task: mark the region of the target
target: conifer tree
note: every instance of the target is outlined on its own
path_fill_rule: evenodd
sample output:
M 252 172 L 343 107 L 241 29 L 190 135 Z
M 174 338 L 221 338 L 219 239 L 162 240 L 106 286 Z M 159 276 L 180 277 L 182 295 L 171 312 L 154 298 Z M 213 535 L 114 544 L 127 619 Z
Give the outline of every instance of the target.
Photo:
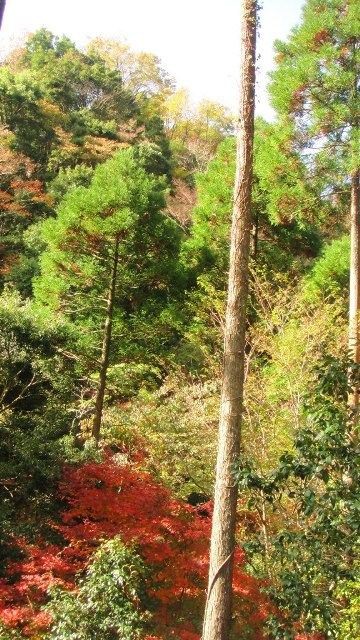
M 237 157 L 231 239 L 227 311 L 226 312 L 223 379 L 220 412 L 218 450 L 210 556 L 209 579 L 203 629 L 203 640 L 229 640 L 231 625 L 232 581 L 234 559 L 237 498 L 237 486 L 233 476 L 233 467 L 240 453 L 240 432 L 242 413 L 245 337 L 251 226 L 251 199 L 254 123 L 256 40 L 257 0 L 242 0 L 241 7 L 242 30 L 241 39 L 240 82 L 240 103 L 237 140 Z
M 117 353 L 117 363 L 123 357 L 128 361 L 139 356 L 134 345 L 134 334 L 142 332 L 147 317 L 150 325 L 154 324 L 167 301 L 169 289 L 176 270 L 175 264 L 178 248 L 178 232 L 175 224 L 160 212 L 164 205 L 164 180 L 146 173 L 137 157 L 137 150 L 133 148 L 122 151 L 102 165 L 96 167 L 90 187 L 80 187 L 70 192 L 58 209 L 57 219 L 48 219 L 43 226 L 42 234 L 47 246 L 41 258 L 41 273 L 34 286 L 36 301 L 52 311 L 68 317 L 75 336 L 75 348 L 79 357 L 85 359 L 87 369 L 97 381 L 93 425 L 93 438 L 99 439 L 108 369 L 111 358 L 111 349 Z M 113 326 L 116 319 L 118 341 L 124 343 L 114 345 Z M 150 352 L 150 343 L 145 346 Z
M 281 118 L 289 120 L 293 126 L 294 140 L 307 158 L 309 174 L 322 175 L 324 194 L 340 196 L 348 193 L 348 209 L 350 213 L 351 254 L 350 263 L 349 346 L 354 362 L 358 364 L 360 360 L 359 321 L 360 301 L 360 221 L 359 182 L 360 170 L 359 141 L 360 27 L 360 0 L 308 0 L 305 5 L 300 26 L 294 30 L 287 42 L 276 42 L 278 67 L 273 74 L 271 89 L 273 103 Z M 358 405 L 357 393 L 353 399 L 354 406 Z

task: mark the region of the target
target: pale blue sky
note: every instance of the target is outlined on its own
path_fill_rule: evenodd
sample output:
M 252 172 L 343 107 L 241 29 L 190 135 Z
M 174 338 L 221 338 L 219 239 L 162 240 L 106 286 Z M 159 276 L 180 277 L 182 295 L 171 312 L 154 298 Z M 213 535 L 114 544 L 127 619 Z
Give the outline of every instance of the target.
M 44 26 L 57 34 L 66 34 L 80 45 L 84 45 L 95 36 L 109 37 L 125 41 L 135 49 L 153 52 L 161 58 L 164 66 L 176 79 L 179 86 L 187 87 L 195 101 L 205 98 L 216 100 L 235 110 L 238 92 L 237 73 L 238 69 L 239 17 L 239 0 L 104 0 L 98 1 L 80 0 L 7 0 L 0 48 L 4 50 L 17 41 L 26 33 Z M 271 115 L 266 96 L 266 74 L 271 68 L 273 56 L 272 45 L 275 38 L 285 38 L 291 29 L 299 21 L 303 0 L 263 0 L 263 9 L 261 13 L 261 27 L 258 50 L 260 55 L 258 76 L 257 105 L 258 112 L 267 117 Z

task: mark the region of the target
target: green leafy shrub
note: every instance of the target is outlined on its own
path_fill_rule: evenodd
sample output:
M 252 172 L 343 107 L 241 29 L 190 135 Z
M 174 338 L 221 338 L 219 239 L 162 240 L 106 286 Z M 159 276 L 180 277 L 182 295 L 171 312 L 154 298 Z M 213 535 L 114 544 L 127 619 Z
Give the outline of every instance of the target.
M 256 574 L 262 571 L 272 580 L 269 590 L 280 616 L 271 620 L 271 637 L 281 640 L 295 638 L 297 628 L 304 632 L 324 634 L 326 638 L 339 638 L 339 611 L 342 603 L 337 588 L 341 582 L 345 582 L 347 591 L 355 595 L 354 606 L 356 610 L 356 559 L 359 546 L 360 520 L 358 493 L 360 474 L 359 446 L 353 437 L 353 416 L 347 404 L 349 391 L 348 370 L 353 367 L 355 385 L 359 370 L 346 359 L 327 357 L 317 369 L 317 381 L 305 404 L 306 423 L 296 434 L 294 451 L 281 455 L 279 467 L 264 476 L 255 472 L 250 462 L 241 463 L 236 473 L 242 492 L 250 491 L 252 506 L 266 509 L 267 517 L 260 536 L 256 535 L 246 547 Z M 349 618 L 345 613 L 345 629 Z
M 75 593 L 57 589 L 51 593 L 51 602 L 48 607 L 54 621 L 51 632 L 47 636 L 49 640 L 135 640 L 139 635 L 145 616 L 142 610 L 140 594 L 145 572 L 143 563 L 133 550 L 125 547 L 120 538 L 118 537 L 104 543 L 97 551 Z
M 342 606 L 340 613 L 339 628 L 339 640 L 353 640 L 356 638 L 360 637 L 360 567 L 357 565 L 356 579 L 351 581 L 344 581 L 339 587 L 337 595 L 340 599 Z

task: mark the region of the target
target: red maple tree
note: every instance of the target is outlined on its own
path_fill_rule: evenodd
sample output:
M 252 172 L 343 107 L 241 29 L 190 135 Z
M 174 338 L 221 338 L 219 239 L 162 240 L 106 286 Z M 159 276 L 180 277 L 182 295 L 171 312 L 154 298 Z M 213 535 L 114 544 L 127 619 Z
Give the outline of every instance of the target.
M 102 463 L 91 462 L 77 467 L 71 466 L 65 467 L 59 489 L 61 498 L 67 504 L 58 523 L 52 522 L 52 528 L 65 539 L 63 545 L 46 543 L 30 544 L 23 540 L 16 541 L 24 556 L 19 560 L 10 562 L 7 567 L 7 578 L 0 580 L 0 617 L 7 626 L 20 628 L 25 636 L 30 637 L 50 625 L 49 616 L 40 610 L 46 601 L 49 587 L 59 585 L 71 590 L 76 589 L 76 574 L 84 569 L 101 541 L 120 535 L 125 544 L 132 544 L 150 568 L 146 588 L 154 610 L 152 625 L 155 636 L 147 636 L 147 640 L 164 639 L 199 640 L 199 630 L 204 603 L 208 558 L 208 542 L 210 533 L 211 503 L 193 507 L 173 498 L 168 490 L 153 480 L 151 476 L 130 464 L 118 464 L 115 458 L 108 456 Z M 239 630 L 245 627 L 252 630 L 249 639 L 258 640 L 264 638 L 262 628 L 269 611 L 269 607 L 257 581 L 243 571 L 244 555 L 240 548 L 236 551 L 236 569 L 234 577 L 236 624 Z

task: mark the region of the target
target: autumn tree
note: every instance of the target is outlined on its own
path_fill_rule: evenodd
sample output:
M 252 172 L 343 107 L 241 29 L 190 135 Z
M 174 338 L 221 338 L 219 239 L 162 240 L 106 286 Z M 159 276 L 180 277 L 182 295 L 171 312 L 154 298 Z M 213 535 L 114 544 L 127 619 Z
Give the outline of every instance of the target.
M 205 100 L 196 105 L 191 104 L 188 92 L 185 88 L 181 88 L 168 95 L 161 106 L 161 111 L 177 164 L 175 174 L 181 177 L 188 177 L 189 171 L 193 170 L 204 171 L 215 153 L 220 142 L 233 133 L 234 127 L 234 118 L 229 109 L 216 102 Z
M 126 124 L 138 110 L 134 99 L 123 85 L 118 71 L 109 68 L 99 56 L 83 54 L 67 37 L 57 37 L 44 28 L 26 38 L 22 48 L 13 51 L 0 69 L 0 202 L 2 239 L 0 249 L 1 275 L 12 282 L 26 295 L 31 295 L 31 279 L 36 272 L 40 245 L 35 241 L 38 234 L 31 232 L 33 238 L 28 242 L 27 231 L 30 226 L 53 213 L 54 195 L 56 200 L 75 184 L 86 184 L 93 167 L 106 159 L 123 146 L 134 142 L 137 126 L 132 123 L 128 132 Z M 159 122 L 148 123 L 147 139 L 162 146 L 157 162 L 158 174 L 170 173 L 170 152 L 166 145 L 165 135 Z
M 250 251 L 252 164 L 254 127 L 255 77 L 257 13 L 257 4 L 255 0 L 244 0 L 241 4 L 241 21 L 242 27 L 240 69 L 240 106 L 237 137 L 238 142 L 230 257 L 228 297 L 225 326 L 224 365 L 219 427 L 219 437 L 210 556 L 209 579 L 203 629 L 203 640 L 228 640 L 231 624 L 232 581 L 235 547 L 235 537 L 237 498 L 237 488 L 233 476 L 233 466 L 240 453 L 240 431 L 242 412 L 244 373 L 244 358 L 249 255 Z
M 59 207 L 57 217 L 44 222 L 42 235 L 47 247 L 41 259 L 41 274 L 35 283 L 35 295 L 38 302 L 55 313 L 68 317 L 75 331 L 75 351 L 86 363 L 86 369 L 92 373 L 95 390 L 93 436 L 99 438 L 109 364 L 127 363 L 128 373 L 133 363 L 151 362 L 151 347 L 160 339 L 154 328 L 160 320 L 176 270 L 175 262 L 178 249 L 178 232 L 175 224 L 160 211 L 164 206 L 164 180 L 146 172 L 135 148 L 120 152 L 95 170 L 90 186 L 77 188 L 71 191 Z M 160 330 L 163 343 L 171 333 L 165 322 Z
M 359 114 L 360 16 L 358 0 L 308 0 L 304 8 L 301 24 L 292 33 L 287 42 L 276 42 L 277 67 L 272 77 L 271 91 L 273 103 L 281 119 L 290 121 L 293 127 L 294 143 L 300 147 L 307 158 L 309 176 L 322 174 L 324 181 L 324 196 L 340 197 L 347 193 L 350 217 L 351 252 L 350 265 L 349 346 L 355 363 L 360 363 L 360 346 L 358 324 L 360 304 L 360 247 L 359 172 L 360 168 L 359 151 Z M 356 406 L 358 402 L 357 395 L 353 400 Z
M 45 29 L 41 29 L 27 38 L 22 48 L 13 52 L 0 70 L 0 122 L 14 134 L 13 148 L 29 156 L 37 165 L 38 175 L 47 180 L 53 178 L 61 167 L 72 167 L 81 162 L 93 165 L 104 160 L 115 152 L 124 142 L 124 135 L 129 142 L 129 133 L 126 137 L 122 129 L 138 110 L 134 98 L 124 87 L 119 72 L 110 68 L 97 56 L 84 55 L 67 37 L 57 37 Z
M 102 107 L 104 111 L 111 97 L 113 101 L 117 100 L 117 120 L 121 119 L 121 115 L 126 118 L 135 109 L 130 95 L 124 88 L 121 77 L 117 71 L 109 67 L 98 55 L 87 55 L 78 49 L 70 39 L 64 36 L 58 37 L 45 29 L 41 29 L 29 37 L 26 42 L 24 51 L 18 62 L 18 69 L 29 69 L 40 87 L 45 99 L 53 101 L 62 108 L 65 112 L 85 109 L 91 112 Z M 112 120 L 111 116 L 103 119 Z
M 46 167 L 51 151 L 56 143 L 54 126 L 43 114 L 40 102 L 42 95 L 37 83 L 27 74 L 14 74 L 5 66 L 0 69 L 0 124 L 11 132 L 14 138 L 11 143 L 12 149 L 27 156 L 42 167 Z
M 26 251 L 24 240 L 26 232 L 30 225 L 49 215 L 52 210 L 52 199 L 45 191 L 45 184 L 37 178 L 37 166 L 28 156 L 12 149 L 15 137 L 4 127 L 0 127 L 0 233 L 1 237 L 0 250 L 0 285 L 9 280 L 16 284 L 21 293 L 29 294 L 31 287 L 31 277 L 33 273 L 32 255 Z
M 159 58 L 152 53 L 141 51 L 133 51 L 127 44 L 117 41 L 100 38 L 96 38 L 88 45 L 88 54 L 99 58 L 104 61 L 108 68 L 116 71 L 120 76 L 124 87 L 134 97 L 137 104 L 148 117 L 159 115 L 159 109 L 166 96 L 174 90 L 174 80 L 162 66 Z

